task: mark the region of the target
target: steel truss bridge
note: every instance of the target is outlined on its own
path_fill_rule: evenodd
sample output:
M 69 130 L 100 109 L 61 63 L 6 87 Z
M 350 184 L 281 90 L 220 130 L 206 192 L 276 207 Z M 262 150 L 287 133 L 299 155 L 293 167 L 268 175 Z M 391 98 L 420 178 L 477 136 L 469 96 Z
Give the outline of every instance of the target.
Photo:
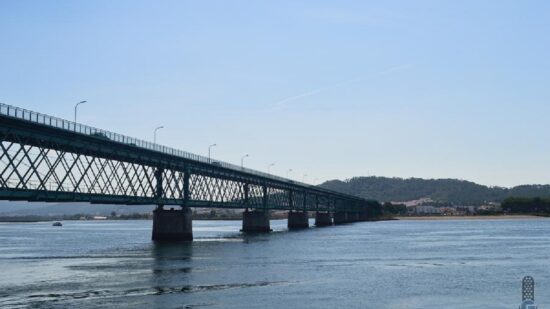
M 122 135 L 0 103 L 0 199 L 19 201 L 72 202 L 139 205 L 173 205 L 195 207 L 239 208 L 365 213 L 369 202 L 363 199 L 242 167 Z

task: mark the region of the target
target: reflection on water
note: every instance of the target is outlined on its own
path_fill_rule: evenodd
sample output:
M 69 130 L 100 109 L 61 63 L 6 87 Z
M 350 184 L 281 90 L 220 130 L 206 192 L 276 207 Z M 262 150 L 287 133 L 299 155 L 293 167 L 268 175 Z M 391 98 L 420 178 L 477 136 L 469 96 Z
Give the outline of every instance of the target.
M 520 280 L 525 275 L 533 275 L 542 288 L 550 283 L 550 273 L 547 263 L 550 253 L 550 219 L 532 220 L 413 222 L 371 222 L 287 232 L 284 220 L 272 222 L 275 233 L 242 236 L 239 221 L 194 221 L 195 242 L 189 243 L 154 243 L 150 241 L 151 221 L 64 222 L 63 228 L 52 228 L 50 223 L 0 224 L 0 308 L 258 308 L 294 307 L 299 308 L 425 308 L 443 304 L 449 308 L 510 308 L 519 304 Z M 541 288 L 537 296 L 540 308 L 550 304 L 550 295 Z
M 153 295 L 159 295 L 181 293 L 186 293 L 192 289 L 189 278 L 192 272 L 192 262 L 193 244 L 188 242 L 176 242 L 174 243 L 153 243 L 151 253 L 153 260 L 152 274 L 150 278 L 150 285 L 154 291 Z M 157 298 L 158 303 L 155 302 L 156 307 L 161 308 L 164 304 L 163 299 Z
M 190 260 L 192 256 L 193 246 L 193 242 L 175 242 L 171 243 L 163 242 L 153 242 L 152 245 L 151 255 L 156 262 L 160 262 L 166 260 L 182 260 L 186 261 Z

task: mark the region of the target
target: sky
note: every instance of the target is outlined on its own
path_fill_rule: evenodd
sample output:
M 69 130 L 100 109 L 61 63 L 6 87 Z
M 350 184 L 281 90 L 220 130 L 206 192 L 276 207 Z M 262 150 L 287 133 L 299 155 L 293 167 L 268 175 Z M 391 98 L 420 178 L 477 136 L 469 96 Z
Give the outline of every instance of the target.
M 159 126 L 158 143 L 206 156 L 212 143 L 212 158 L 238 164 L 246 153 L 245 166 L 264 171 L 273 163 L 272 173 L 293 178 L 312 183 L 358 176 L 374 176 L 464 179 L 492 186 L 550 183 L 550 11 L 550 1 L 444 1 L 237 1 L 14 1 L 0 0 L 0 102 L 72 120 L 75 102 L 88 101 L 79 107 L 78 122 L 151 141 L 154 128 Z

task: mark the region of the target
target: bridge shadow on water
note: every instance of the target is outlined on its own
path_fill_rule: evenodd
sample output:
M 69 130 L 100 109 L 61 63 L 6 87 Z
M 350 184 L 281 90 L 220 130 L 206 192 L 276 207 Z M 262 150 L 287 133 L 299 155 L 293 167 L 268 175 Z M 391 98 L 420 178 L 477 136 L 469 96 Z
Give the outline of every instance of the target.
M 200 238 L 196 241 L 190 242 L 154 242 L 150 248 L 151 264 L 151 273 L 148 281 L 150 296 L 145 300 L 148 308 L 174 308 L 174 304 L 178 304 L 180 308 L 208 307 L 223 304 L 223 297 L 219 296 L 227 291 L 269 286 L 283 283 L 263 280 L 244 279 L 236 275 L 226 263 L 224 258 L 220 260 L 219 256 L 227 256 L 230 261 L 240 255 L 239 244 L 268 241 L 274 236 L 269 233 L 261 233 L 257 234 L 244 234 L 226 239 L 217 237 L 204 239 Z M 217 292 L 214 294 L 204 294 L 204 292 Z
M 150 286 L 154 295 L 159 296 L 164 295 L 189 293 L 193 288 L 192 281 L 189 277 L 192 273 L 193 269 L 191 261 L 192 261 L 194 244 L 191 242 L 153 242 L 150 253 L 153 260 L 151 266 L 151 274 L 149 286 Z M 169 304 L 164 297 L 155 297 L 150 304 L 152 308 L 166 308 Z
M 167 262 L 180 261 L 190 261 L 192 257 L 193 253 L 193 242 L 153 242 L 151 249 L 151 255 L 155 262 L 155 265 L 159 265 L 161 266 Z

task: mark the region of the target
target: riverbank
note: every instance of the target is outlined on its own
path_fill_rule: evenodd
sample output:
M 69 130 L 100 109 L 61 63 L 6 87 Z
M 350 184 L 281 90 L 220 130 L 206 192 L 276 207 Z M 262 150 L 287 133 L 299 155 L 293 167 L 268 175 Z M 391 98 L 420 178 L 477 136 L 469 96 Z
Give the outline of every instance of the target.
M 418 220 L 516 220 L 521 219 L 544 219 L 545 217 L 530 215 L 489 215 L 485 216 L 399 216 L 394 218 L 397 220 L 409 220 L 413 221 Z
M 541 219 L 549 217 L 530 215 L 485 215 L 483 216 L 400 216 L 392 217 L 386 216 L 370 219 L 365 221 L 380 221 L 403 220 L 409 221 L 448 220 L 501 220 L 534 219 Z M 0 217 L 0 222 L 7 223 L 23 223 L 40 222 L 63 221 L 81 221 L 82 219 L 71 216 L 65 217 L 61 216 L 43 217 L 27 216 L 22 217 Z M 194 215 L 192 220 L 211 221 L 238 221 L 242 220 L 242 215 L 234 216 L 220 216 Z M 83 221 L 92 221 L 115 220 L 119 221 L 130 220 L 152 220 L 151 216 L 130 216 L 126 217 L 109 217 L 99 220 L 90 218 Z M 286 215 L 276 214 L 272 214 L 270 219 L 275 220 L 286 219 Z

